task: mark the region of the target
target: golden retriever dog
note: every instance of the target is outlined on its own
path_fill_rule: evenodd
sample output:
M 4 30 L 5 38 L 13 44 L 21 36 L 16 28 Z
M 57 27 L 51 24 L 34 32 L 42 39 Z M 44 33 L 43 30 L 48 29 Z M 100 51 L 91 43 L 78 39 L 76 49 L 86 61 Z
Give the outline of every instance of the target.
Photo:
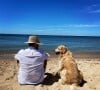
M 55 53 L 59 55 L 59 67 L 58 71 L 60 75 L 61 79 L 59 81 L 63 84 L 67 84 L 71 85 L 70 88 L 70 90 L 77 90 L 77 86 L 81 83 L 82 83 L 83 77 L 82 73 L 79 71 L 76 63 L 73 57 L 71 52 L 67 50 L 69 49 L 63 45 L 61 45 L 59 46 L 55 49 Z

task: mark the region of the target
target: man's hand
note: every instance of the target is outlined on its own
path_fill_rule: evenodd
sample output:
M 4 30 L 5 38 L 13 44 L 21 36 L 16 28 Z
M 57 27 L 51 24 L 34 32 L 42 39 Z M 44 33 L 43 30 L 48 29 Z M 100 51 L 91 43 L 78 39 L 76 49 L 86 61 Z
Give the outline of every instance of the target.
M 46 53 L 49 58 L 50 56 L 50 54 L 48 53 Z

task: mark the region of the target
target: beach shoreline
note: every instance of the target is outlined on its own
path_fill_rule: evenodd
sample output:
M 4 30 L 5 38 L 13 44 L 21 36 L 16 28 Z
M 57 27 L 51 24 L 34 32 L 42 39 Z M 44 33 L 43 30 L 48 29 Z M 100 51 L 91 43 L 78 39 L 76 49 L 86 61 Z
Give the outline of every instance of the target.
M 74 58 L 77 59 L 81 59 L 79 60 L 84 59 L 92 59 L 90 60 L 94 59 L 98 59 L 99 61 L 100 57 L 100 52 L 72 52 Z M 9 50 L 11 51 L 7 50 L 2 50 L 4 51 L 0 51 L 0 60 L 3 59 L 14 59 L 14 55 L 20 50 Z M 57 58 L 57 54 L 56 56 L 55 52 L 51 51 L 53 52 L 49 52 L 50 56 L 50 58 Z

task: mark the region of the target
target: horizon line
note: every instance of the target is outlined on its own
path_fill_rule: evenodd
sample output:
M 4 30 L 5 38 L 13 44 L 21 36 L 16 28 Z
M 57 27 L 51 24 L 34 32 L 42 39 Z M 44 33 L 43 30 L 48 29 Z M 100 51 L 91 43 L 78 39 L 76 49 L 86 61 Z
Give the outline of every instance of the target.
M 79 36 L 86 37 L 84 36 L 89 37 L 100 37 L 100 36 L 90 35 L 56 35 L 44 34 L 20 34 L 16 33 L 18 34 L 12 33 L 0 33 L 0 35 L 38 35 L 43 36 L 41 35 L 48 36 Z

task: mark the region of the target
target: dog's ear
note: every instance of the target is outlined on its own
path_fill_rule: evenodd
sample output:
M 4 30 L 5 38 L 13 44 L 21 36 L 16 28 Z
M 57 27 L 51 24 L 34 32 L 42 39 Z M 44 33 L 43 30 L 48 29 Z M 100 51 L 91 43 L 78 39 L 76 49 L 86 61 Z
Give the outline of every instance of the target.
M 68 51 L 67 50 L 67 55 L 68 55 L 72 56 L 72 52 Z
M 64 47 L 61 48 L 62 52 L 62 53 L 66 53 L 68 50 L 68 48 L 64 46 Z

